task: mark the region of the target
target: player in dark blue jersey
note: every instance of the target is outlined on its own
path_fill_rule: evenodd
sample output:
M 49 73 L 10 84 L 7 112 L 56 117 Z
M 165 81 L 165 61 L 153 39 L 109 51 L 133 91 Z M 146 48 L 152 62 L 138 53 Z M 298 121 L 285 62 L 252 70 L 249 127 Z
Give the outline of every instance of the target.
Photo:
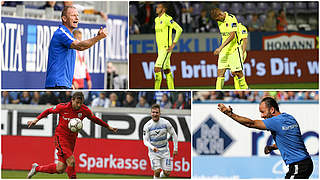
M 68 89 L 72 88 L 72 83 L 75 63 L 76 53 L 74 49 L 82 51 L 89 48 L 99 41 L 107 36 L 106 29 L 101 28 L 96 36 L 90 39 L 82 41 L 79 41 L 74 38 L 72 32 L 74 29 L 78 27 L 79 18 L 78 17 L 78 12 L 75 7 L 71 6 L 66 6 L 63 10 L 61 15 L 62 23 L 59 27 L 55 32 L 51 40 L 49 48 L 48 62 L 46 80 L 45 84 L 45 88 L 50 89 Z
M 265 120 L 254 120 L 234 114 L 231 107 L 227 107 L 223 104 L 218 104 L 218 109 L 225 114 L 234 120 L 243 125 L 250 128 L 254 128 L 262 130 L 266 130 L 271 131 L 271 133 L 275 142 L 272 146 L 266 146 L 264 151 L 266 155 L 267 154 L 274 150 L 279 149 L 279 150 L 284 161 L 289 166 L 289 170 L 285 177 L 286 179 L 293 178 L 305 179 L 309 178 L 312 173 L 313 169 L 313 163 L 309 154 L 306 148 L 300 131 L 300 127 L 294 117 L 286 113 L 280 113 L 278 104 L 274 99 L 270 97 L 266 97 L 260 102 L 259 109 L 261 113 L 261 117 Z

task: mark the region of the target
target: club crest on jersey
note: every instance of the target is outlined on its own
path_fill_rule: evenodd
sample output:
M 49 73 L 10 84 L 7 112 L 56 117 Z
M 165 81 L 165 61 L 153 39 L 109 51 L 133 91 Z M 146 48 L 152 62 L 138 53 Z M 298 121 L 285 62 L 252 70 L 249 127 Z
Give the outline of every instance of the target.
M 231 27 L 232 26 L 233 27 L 237 27 L 237 24 L 236 23 L 232 23 Z
M 226 23 L 226 27 L 228 27 L 228 23 Z
M 160 24 L 162 24 L 162 21 L 160 21 Z
M 170 23 L 172 24 L 174 22 L 171 18 Z
M 82 113 L 78 113 L 78 117 L 81 118 L 82 117 Z

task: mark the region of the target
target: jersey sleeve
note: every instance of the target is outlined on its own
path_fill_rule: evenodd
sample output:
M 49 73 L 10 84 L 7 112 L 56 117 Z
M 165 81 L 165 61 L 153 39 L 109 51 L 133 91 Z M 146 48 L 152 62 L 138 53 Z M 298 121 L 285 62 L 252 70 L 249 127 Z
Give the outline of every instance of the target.
M 263 121 L 267 129 L 273 131 L 279 131 L 280 121 L 279 123 L 275 117 L 271 117 L 273 118 L 269 118 L 264 120 Z
M 174 150 L 174 151 L 178 151 L 178 140 L 177 135 L 173 127 L 170 122 L 167 122 L 167 130 L 172 137 L 173 138 Z
M 87 108 L 86 111 L 86 117 L 92 121 L 93 122 L 103 127 L 108 128 L 109 128 L 109 126 L 106 122 L 99 118 L 95 116 L 89 108 Z
M 173 17 L 171 17 L 167 19 L 168 21 L 167 20 L 167 25 L 174 29 L 175 29 L 176 32 L 175 37 L 173 41 L 175 43 L 177 43 L 180 37 L 183 30 L 180 25 L 175 22 L 172 18 Z
M 37 116 L 38 121 L 39 120 L 46 117 L 50 114 L 55 114 L 59 113 L 63 108 L 64 106 L 63 104 L 59 104 L 55 106 L 48 109 L 47 109 L 41 113 L 41 114 Z
M 240 34 L 241 32 L 241 39 L 244 39 L 248 37 L 248 33 L 247 29 L 243 24 L 242 26 Z
M 143 129 L 143 139 L 144 145 L 151 149 L 154 149 L 154 146 L 151 145 L 150 140 L 149 131 L 147 125 L 145 125 Z
M 59 42 L 61 42 L 65 47 L 70 48 L 71 45 L 73 41 L 77 40 L 69 34 L 61 27 L 60 26 L 61 34 L 60 32 L 58 36 Z

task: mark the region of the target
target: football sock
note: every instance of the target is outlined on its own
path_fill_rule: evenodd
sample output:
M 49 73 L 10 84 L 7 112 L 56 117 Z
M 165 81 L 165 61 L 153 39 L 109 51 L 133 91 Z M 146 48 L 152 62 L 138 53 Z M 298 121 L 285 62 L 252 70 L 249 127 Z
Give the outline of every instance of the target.
M 167 75 L 166 73 L 166 77 L 168 89 L 174 89 L 174 81 L 173 76 L 171 72 L 170 71 Z
M 248 89 L 248 86 L 245 80 L 245 76 L 241 77 L 243 78 L 239 78 L 239 81 L 240 89 Z
M 160 178 L 168 177 L 168 175 L 167 177 L 165 173 L 164 175 L 164 171 L 161 171 L 160 176 Z
M 161 85 L 162 77 L 162 72 L 161 71 L 159 72 L 155 72 L 155 84 L 154 89 L 160 89 Z
M 51 164 L 41 166 L 37 166 L 35 170 L 37 171 L 35 172 L 51 173 L 49 174 L 57 173 L 56 166 L 56 164 L 55 163 L 51 163 Z
M 68 175 L 69 179 L 76 179 L 76 175 L 75 168 L 74 166 L 68 166 L 66 170 L 66 171 Z
M 153 179 L 159 179 L 160 177 L 153 176 Z
M 216 85 L 216 89 L 222 89 L 224 85 L 224 79 L 226 78 L 222 77 L 217 77 Z
M 240 89 L 240 87 L 239 80 L 237 76 L 234 76 L 234 85 L 235 89 Z

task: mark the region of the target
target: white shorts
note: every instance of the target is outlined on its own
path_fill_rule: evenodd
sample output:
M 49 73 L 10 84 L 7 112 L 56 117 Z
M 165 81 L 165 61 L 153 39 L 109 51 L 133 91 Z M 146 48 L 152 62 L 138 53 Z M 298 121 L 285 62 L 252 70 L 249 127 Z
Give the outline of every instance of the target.
M 153 153 L 149 153 L 149 157 L 151 165 L 152 170 L 162 169 L 163 170 L 168 171 L 172 171 L 173 169 L 173 158 L 170 157 L 170 152 L 168 152 L 164 154 Z

